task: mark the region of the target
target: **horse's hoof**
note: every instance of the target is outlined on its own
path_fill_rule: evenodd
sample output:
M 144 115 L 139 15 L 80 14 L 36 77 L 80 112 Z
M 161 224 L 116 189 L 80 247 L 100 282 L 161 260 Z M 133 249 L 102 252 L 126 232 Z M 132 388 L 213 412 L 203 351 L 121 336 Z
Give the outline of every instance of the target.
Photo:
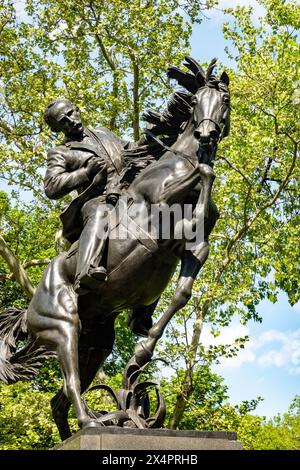
M 103 427 L 103 424 L 100 422 L 96 420 L 92 420 L 87 422 L 82 425 L 82 429 L 94 428 L 99 427 Z

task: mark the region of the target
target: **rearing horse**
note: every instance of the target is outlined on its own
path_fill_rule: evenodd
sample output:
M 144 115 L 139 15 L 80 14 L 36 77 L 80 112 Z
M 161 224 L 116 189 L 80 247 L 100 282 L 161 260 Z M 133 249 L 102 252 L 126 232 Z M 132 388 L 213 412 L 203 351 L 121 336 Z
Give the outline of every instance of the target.
M 194 59 L 187 58 L 185 64 L 191 73 L 184 72 L 174 67 L 168 70 L 169 78 L 175 78 L 189 93 L 177 92 L 169 103 L 167 111 L 162 114 L 148 113 L 147 118 L 152 125 L 144 144 L 134 151 L 131 157 L 132 166 L 139 165 L 139 156 L 151 154 L 152 162 L 138 174 L 125 192 L 130 203 L 124 208 L 121 199 L 114 210 L 115 223 L 111 223 L 107 254 L 108 279 L 99 289 L 90 294 L 78 297 L 73 290 L 74 276 L 76 264 L 76 246 L 55 258 L 46 269 L 27 310 L 8 309 L 0 315 L 0 378 L 8 383 L 29 379 L 37 372 L 41 358 L 46 351 L 55 352 L 63 374 L 64 386 L 51 401 L 54 419 L 63 440 L 71 435 L 67 419 L 69 407 L 73 404 L 80 427 L 91 425 L 102 425 L 103 421 L 87 408 L 80 395 L 88 388 L 98 370 L 112 350 L 114 339 L 114 320 L 122 310 L 130 308 L 136 318 L 152 314 L 162 293 L 172 277 L 177 265 L 181 260 L 181 269 L 177 285 L 170 305 L 157 323 L 149 329 L 147 338 L 136 346 L 134 358 L 128 365 L 129 369 L 133 360 L 142 367 L 151 356 L 157 341 L 161 336 L 168 322 L 179 309 L 185 306 L 191 296 L 194 282 L 209 253 L 208 238 L 218 218 L 218 212 L 210 197 L 215 176 L 212 167 L 218 143 L 229 131 L 229 79 L 225 72 L 217 79 L 212 73 L 216 60 L 212 61 L 206 73 Z M 204 239 L 187 250 L 184 236 L 179 240 L 171 234 L 171 240 L 155 240 L 150 233 L 141 228 L 151 205 L 169 205 L 176 204 L 192 204 L 193 211 L 189 220 L 182 219 L 182 225 L 198 227 L 204 214 Z M 15 353 L 15 343 L 27 327 L 28 341 L 24 348 Z M 140 418 L 132 419 L 138 426 L 142 426 Z M 127 420 L 123 415 L 120 425 Z M 119 237 L 114 236 L 118 230 Z

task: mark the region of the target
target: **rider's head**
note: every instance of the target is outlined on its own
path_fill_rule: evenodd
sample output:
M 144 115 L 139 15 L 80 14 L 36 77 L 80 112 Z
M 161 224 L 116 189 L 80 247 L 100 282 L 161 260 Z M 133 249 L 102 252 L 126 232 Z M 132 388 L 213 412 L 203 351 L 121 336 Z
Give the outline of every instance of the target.
M 68 137 L 77 136 L 83 133 L 83 125 L 81 119 L 79 108 L 73 105 L 69 100 L 65 99 L 59 99 L 49 103 L 45 111 L 44 118 L 46 122 L 50 128 L 53 132 L 62 132 Z

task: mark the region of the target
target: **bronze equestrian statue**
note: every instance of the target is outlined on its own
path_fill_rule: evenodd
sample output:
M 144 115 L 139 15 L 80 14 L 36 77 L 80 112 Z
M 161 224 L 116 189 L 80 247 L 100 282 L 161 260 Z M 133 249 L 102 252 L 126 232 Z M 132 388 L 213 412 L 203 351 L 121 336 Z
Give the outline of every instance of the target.
M 215 175 L 212 169 L 219 141 L 229 133 L 230 110 L 229 79 L 224 71 L 219 79 L 212 73 L 217 60 L 213 60 L 206 71 L 193 59 L 185 58 L 189 73 L 172 66 L 168 71 L 169 78 L 175 78 L 186 91 L 179 91 L 174 94 L 163 113 L 148 112 L 145 117 L 150 126 L 139 145 L 121 151 L 123 160 L 118 178 L 121 195 L 114 208 L 108 212 L 109 234 L 104 246 L 106 278 L 84 295 L 78 295 L 73 288 L 78 270 L 78 240 L 74 243 L 68 252 L 60 254 L 47 267 L 27 311 L 8 309 L 0 315 L 0 337 L 2 344 L 0 359 L 0 378 L 7 383 L 29 379 L 36 373 L 42 359 L 49 351 L 56 354 L 63 374 L 64 386 L 51 401 L 54 418 L 62 439 L 69 437 L 68 408 L 73 404 L 80 427 L 113 424 L 120 426 L 157 427 L 162 425 L 163 414 L 159 409 L 153 418 L 140 411 L 142 398 L 137 378 L 140 372 L 151 359 L 155 345 L 169 321 L 178 310 L 186 305 L 191 296 L 194 282 L 209 253 L 208 238 L 218 218 L 218 211 L 210 196 Z M 119 396 L 119 412 L 101 415 L 90 410 L 81 398 L 112 349 L 114 341 L 114 320 L 123 309 L 132 309 L 132 319 L 152 314 L 162 293 L 169 282 L 179 262 L 181 266 L 179 278 L 171 303 L 158 322 L 148 330 L 147 338 L 137 345 L 134 355 L 127 365 L 124 377 L 124 389 Z M 169 206 L 173 204 L 192 205 L 193 209 L 190 219 L 183 218 L 181 224 L 197 228 L 204 221 L 204 237 L 188 245 L 185 236 L 179 239 L 172 234 L 170 239 L 154 238 L 145 228 L 145 220 L 151 206 Z M 15 352 L 15 342 L 28 329 L 28 343 L 20 350 Z M 102 193 L 104 178 L 97 173 L 90 185 L 96 180 Z M 90 175 L 88 185 L 94 174 L 91 168 Z M 96 201 L 97 195 L 90 201 Z

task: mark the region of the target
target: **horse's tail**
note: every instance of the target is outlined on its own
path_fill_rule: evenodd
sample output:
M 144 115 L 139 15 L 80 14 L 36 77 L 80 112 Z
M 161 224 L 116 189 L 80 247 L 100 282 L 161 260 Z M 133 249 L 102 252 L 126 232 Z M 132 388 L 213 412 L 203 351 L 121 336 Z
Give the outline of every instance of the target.
M 42 359 L 50 355 L 44 348 L 37 345 L 37 341 L 29 338 L 27 344 L 17 351 L 17 341 L 19 341 L 27 339 L 26 310 L 14 308 L 9 308 L 0 313 L 0 380 L 7 384 L 11 384 L 21 380 L 23 381 L 30 380 L 37 374 L 39 369 L 42 364 Z

